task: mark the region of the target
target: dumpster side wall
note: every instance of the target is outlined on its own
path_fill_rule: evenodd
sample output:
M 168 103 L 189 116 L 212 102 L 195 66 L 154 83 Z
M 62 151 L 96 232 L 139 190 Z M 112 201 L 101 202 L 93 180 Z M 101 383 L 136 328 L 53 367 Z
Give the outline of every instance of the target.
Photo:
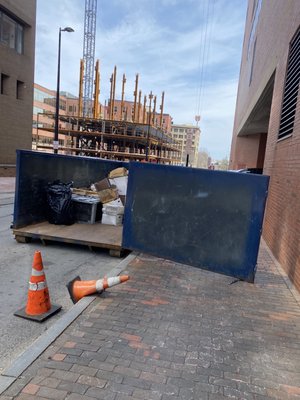
M 267 194 L 269 177 L 260 175 L 169 166 L 135 163 L 131 163 L 129 170 L 129 181 L 126 204 L 123 237 L 123 247 L 151 254 L 178 262 L 236 277 L 253 283 L 255 272 L 264 211 Z
M 17 229 L 33 223 L 45 220 L 47 216 L 46 188 L 48 183 L 59 180 L 65 183 L 72 182 L 74 187 L 88 187 L 90 184 L 100 180 L 107 176 L 110 171 L 115 168 L 122 167 L 128 168 L 128 163 L 89 157 L 80 157 L 21 150 L 17 150 L 17 168 L 13 227 Z

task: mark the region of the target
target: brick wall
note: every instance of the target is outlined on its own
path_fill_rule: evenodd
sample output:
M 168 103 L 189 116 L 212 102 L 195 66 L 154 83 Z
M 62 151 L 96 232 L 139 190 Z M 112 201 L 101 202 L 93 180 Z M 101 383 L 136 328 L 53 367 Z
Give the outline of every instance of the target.
M 240 77 L 231 153 L 231 167 L 236 167 L 244 162 L 246 165 L 259 156 L 254 147 L 255 137 L 251 145 L 248 137 L 238 135 L 275 70 L 274 88 L 271 107 L 264 162 L 264 173 L 270 176 L 270 185 L 265 217 L 263 235 L 272 252 L 300 291 L 300 105 L 298 100 L 293 135 L 278 142 L 278 133 L 289 46 L 290 42 L 300 25 L 300 2 L 296 0 L 288 0 L 284 2 L 284 8 L 282 0 L 264 0 L 256 29 L 256 53 L 251 84 L 249 86 L 249 72 L 251 61 L 248 52 L 248 45 L 252 22 L 252 10 L 254 1 L 250 0 L 249 2 Z
M 238 169 L 256 167 L 259 144 L 260 139 L 259 135 L 250 135 L 246 137 L 239 137 L 235 138 L 235 149 L 234 156 L 232 156 L 234 161 L 231 166 L 231 169 Z

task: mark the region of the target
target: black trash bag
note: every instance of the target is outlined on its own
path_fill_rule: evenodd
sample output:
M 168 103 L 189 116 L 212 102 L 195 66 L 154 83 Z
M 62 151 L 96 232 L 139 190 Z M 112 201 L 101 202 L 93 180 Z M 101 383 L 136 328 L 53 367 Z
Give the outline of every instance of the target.
M 52 224 L 61 225 L 69 225 L 73 224 L 75 220 L 74 216 L 72 200 L 72 193 L 71 188 L 74 182 L 68 183 L 63 183 L 58 180 L 51 183 L 49 182 L 46 190 L 47 194 L 48 214 L 48 222 Z

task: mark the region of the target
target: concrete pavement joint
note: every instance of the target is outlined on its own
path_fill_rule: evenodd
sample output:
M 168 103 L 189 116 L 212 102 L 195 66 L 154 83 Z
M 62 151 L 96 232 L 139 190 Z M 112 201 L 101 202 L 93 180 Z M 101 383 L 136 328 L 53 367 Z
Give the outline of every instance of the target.
M 108 277 L 111 277 L 119 275 L 127 266 L 130 262 L 134 260 L 138 255 L 137 253 L 131 253 L 120 262 L 117 266 L 112 269 L 108 275 Z
M 23 352 L 8 368 L 4 370 L 0 376 L 0 395 L 11 386 L 14 381 L 43 353 L 72 322 L 95 300 L 96 296 L 89 296 L 82 299 L 69 310 L 52 326 Z M 133 259 L 137 257 L 136 253 L 130 254 L 108 273 L 108 277 L 119 275 Z

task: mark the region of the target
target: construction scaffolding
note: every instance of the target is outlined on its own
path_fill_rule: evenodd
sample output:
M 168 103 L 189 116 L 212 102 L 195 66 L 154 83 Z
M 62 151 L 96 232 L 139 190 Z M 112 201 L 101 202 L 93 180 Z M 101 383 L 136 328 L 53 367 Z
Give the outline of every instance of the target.
M 167 133 L 160 128 L 148 124 L 106 119 L 99 119 L 69 116 L 65 116 L 59 115 L 60 126 L 59 131 L 59 153 L 64 154 L 90 156 L 125 161 L 146 161 L 150 162 L 175 165 L 180 163 L 181 151 L 177 142 Z M 39 139 L 40 131 L 45 131 L 51 133 L 55 130 L 51 127 L 39 127 L 37 130 L 36 144 L 37 150 L 52 151 L 53 146 L 50 144 L 41 143 Z M 54 118 L 54 114 L 49 112 L 48 117 Z

